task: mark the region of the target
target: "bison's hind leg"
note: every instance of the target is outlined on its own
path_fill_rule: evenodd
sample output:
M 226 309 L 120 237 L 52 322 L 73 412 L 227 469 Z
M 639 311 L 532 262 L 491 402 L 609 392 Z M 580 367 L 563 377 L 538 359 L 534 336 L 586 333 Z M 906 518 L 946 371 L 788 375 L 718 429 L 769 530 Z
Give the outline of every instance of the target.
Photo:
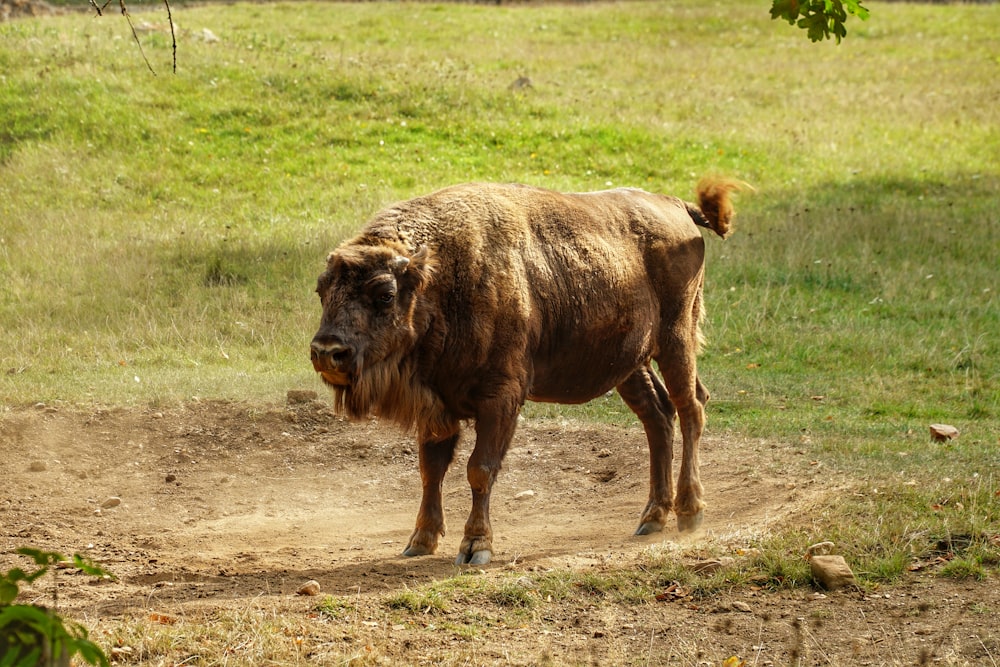
M 708 392 L 701 383 L 694 367 L 694 354 L 659 358 L 658 362 L 672 402 L 678 414 L 683 445 L 680 467 L 677 480 L 674 506 L 679 532 L 691 532 L 701 527 L 704 514 L 703 489 L 700 479 L 699 447 L 704 425 L 704 405 L 708 398 Z
M 442 502 L 442 483 L 448 468 L 452 462 L 460 435 L 456 425 L 456 432 L 444 437 L 421 436 L 419 444 L 419 461 L 422 484 L 422 498 L 417 517 L 415 529 L 402 555 L 409 557 L 432 554 L 437 549 L 439 538 L 445 535 L 445 523 Z
M 661 531 L 665 526 L 672 507 L 673 490 L 672 483 L 672 446 L 675 409 L 661 380 L 649 365 L 639 369 L 618 386 L 618 390 L 624 401 L 642 422 L 648 443 L 650 456 L 650 479 L 649 498 L 635 535 L 645 535 Z

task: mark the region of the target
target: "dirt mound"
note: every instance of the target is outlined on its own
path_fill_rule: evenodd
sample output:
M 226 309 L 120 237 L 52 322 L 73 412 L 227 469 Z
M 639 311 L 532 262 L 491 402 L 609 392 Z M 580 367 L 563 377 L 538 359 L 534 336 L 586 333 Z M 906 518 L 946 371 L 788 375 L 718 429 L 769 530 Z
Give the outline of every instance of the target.
M 336 418 L 322 402 L 267 407 L 204 401 L 171 410 L 117 408 L 86 413 L 46 406 L 8 414 L 0 423 L 5 459 L 0 465 L 7 487 L 2 506 L 5 539 L 26 541 L 63 551 L 84 551 L 147 584 L 172 567 L 194 570 L 240 569 L 240 562 L 253 561 L 253 567 L 289 565 L 296 560 L 323 568 L 358 555 L 371 562 L 395 558 L 407 542 L 421 493 L 413 438 L 380 423 L 351 424 Z M 581 550 L 638 549 L 678 537 L 674 532 L 640 539 L 631 535 L 647 497 L 648 455 L 642 429 L 571 423 L 526 422 L 519 429 L 493 497 L 497 560 L 566 561 Z M 704 440 L 702 477 L 707 490 L 709 526 L 715 531 L 759 530 L 809 497 L 810 480 L 792 479 L 786 465 L 763 471 L 731 462 L 733 444 Z M 452 527 L 436 556 L 406 561 L 409 569 L 435 561 L 450 565 L 470 503 L 461 452 L 445 483 L 445 508 Z M 467 432 L 460 446 L 467 455 L 475 436 Z M 111 497 L 122 501 L 113 508 L 101 507 Z M 343 586 L 356 591 L 353 578 Z

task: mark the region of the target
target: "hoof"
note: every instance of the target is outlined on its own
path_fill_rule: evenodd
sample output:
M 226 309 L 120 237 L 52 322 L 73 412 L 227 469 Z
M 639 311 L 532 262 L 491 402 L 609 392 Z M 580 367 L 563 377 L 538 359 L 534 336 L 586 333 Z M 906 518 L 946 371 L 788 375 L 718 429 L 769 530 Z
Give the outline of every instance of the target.
M 694 514 L 685 515 L 677 514 L 677 520 L 678 530 L 682 533 L 689 532 L 693 532 L 697 530 L 701 527 L 704 516 L 704 511 L 699 511 Z
M 649 535 L 663 530 L 664 526 L 660 522 L 654 521 L 648 521 L 641 524 L 636 530 L 634 534 L 637 536 Z
M 414 557 L 419 556 L 430 555 L 433 551 L 425 547 L 421 546 L 411 545 L 406 548 L 401 554 L 405 557 Z
M 460 552 L 457 557 L 455 563 L 457 565 L 484 565 L 489 563 L 492 555 L 489 549 L 473 552 L 470 558 L 468 554 Z
M 406 547 L 402 553 L 403 557 L 412 557 L 428 555 L 435 553 L 437 549 L 439 537 L 444 535 L 443 525 L 439 530 L 425 529 L 416 529 L 410 538 Z

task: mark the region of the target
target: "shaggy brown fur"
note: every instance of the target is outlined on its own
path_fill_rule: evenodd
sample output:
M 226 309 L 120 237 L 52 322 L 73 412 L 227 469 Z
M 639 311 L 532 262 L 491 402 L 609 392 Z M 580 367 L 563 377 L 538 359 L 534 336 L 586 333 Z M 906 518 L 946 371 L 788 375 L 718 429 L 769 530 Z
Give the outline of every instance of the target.
M 730 228 L 732 182 L 706 179 L 698 185 L 698 205 L 632 188 L 570 195 L 519 185 L 470 184 L 452 187 L 387 208 L 330 255 L 317 286 L 324 312 L 312 346 L 312 364 L 333 391 L 335 408 L 352 419 L 382 416 L 418 433 L 423 495 L 415 529 L 404 554 L 432 554 L 445 530 L 440 486 L 458 443 L 460 421 L 475 420 L 477 440 L 467 467 L 474 502 L 459 552 L 458 562 L 487 563 L 493 550 L 488 498 L 525 400 L 582 403 L 615 388 L 642 421 L 649 441 L 651 464 L 650 496 L 637 533 L 660 531 L 672 509 L 683 531 L 699 526 L 703 507 L 697 452 L 708 394 L 697 378 L 696 358 L 701 341 L 704 242 L 695 224 L 725 236 Z M 675 498 L 671 465 L 674 416 L 679 413 L 684 449 Z M 657 360 L 663 379 L 652 368 Z

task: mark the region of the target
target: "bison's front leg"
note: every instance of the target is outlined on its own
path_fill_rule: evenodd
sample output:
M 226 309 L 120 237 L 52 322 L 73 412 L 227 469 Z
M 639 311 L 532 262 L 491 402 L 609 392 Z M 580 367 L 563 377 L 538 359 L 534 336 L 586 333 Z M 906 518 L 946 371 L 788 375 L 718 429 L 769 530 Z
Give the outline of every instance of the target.
M 472 510 L 466 523 L 464 535 L 455 564 L 479 565 L 488 563 L 492 556 L 492 531 L 489 515 L 489 509 L 491 490 L 515 430 L 520 403 L 495 401 L 483 406 L 476 423 L 477 438 L 475 447 L 468 462 L 468 478 L 472 494 Z
M 461 433 L 457 432 L 443 439 L 421 436 L 419 444 L 419 461 L 422 484 L 422 498 L 415 529 L 402 555 L 409 557 L 435 553 L 439 538 L 445 534 L 445 524 L 442 503 L 442 482 L 453 457 Z

